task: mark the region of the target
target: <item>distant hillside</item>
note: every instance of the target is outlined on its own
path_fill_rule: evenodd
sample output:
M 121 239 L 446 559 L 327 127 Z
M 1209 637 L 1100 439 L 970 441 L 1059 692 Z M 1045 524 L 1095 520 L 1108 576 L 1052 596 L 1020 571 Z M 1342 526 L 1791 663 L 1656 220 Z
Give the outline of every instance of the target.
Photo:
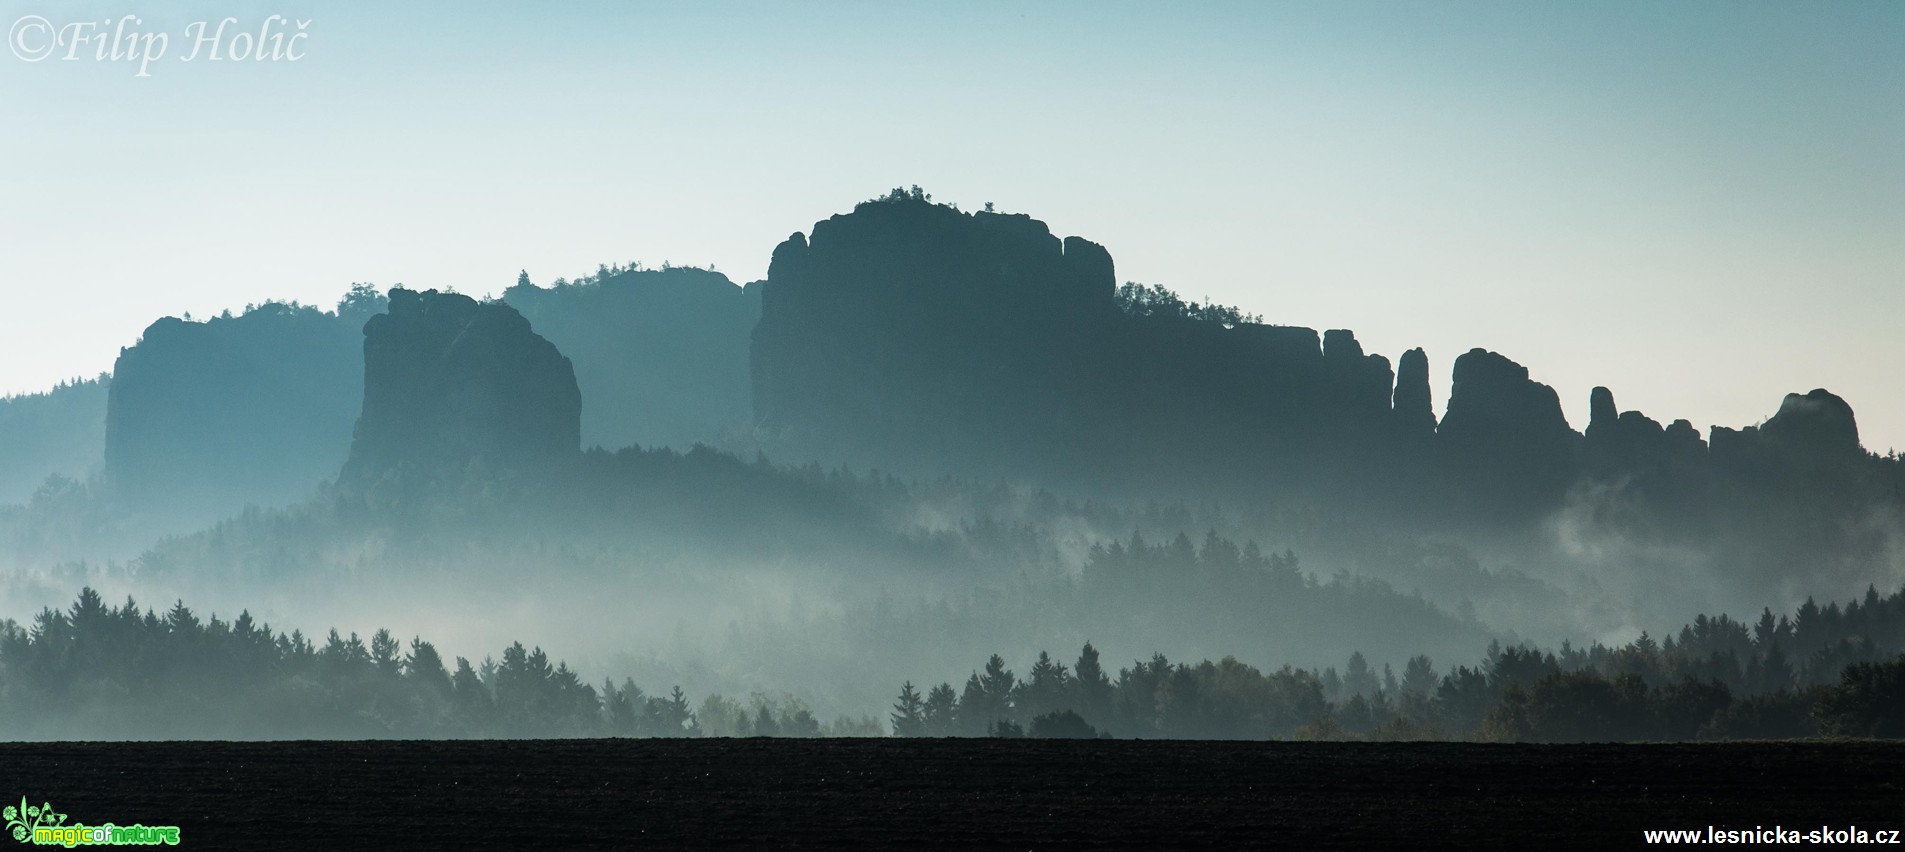
M 362 400 L 361 324 L 382 307 L 383 298 L 365 288 L 332 312 L 295 304 L 271 303 L 199 322 L 167 317 L 154 322 L 134 345 L 123 349 L 115 365 L 105 429 L 105 475 L 114 494 L 131 503 L 175 512 L 196 509 L 213 518 L 250 504 L 281 504 L 307 496 L 318 483 L 335 475 L 349 448 L 351 426 Z
M 208 520 L 251 503 L 273 506 L 301 499 L 343 466 L 364 398 L 364 323 L 385 307 L 387 298 L 361 285 L 333 311 L 273 302 L 200 322 L 167 317 L 154 322 L 135 344 L 122 350 L 109 397 L 104 382 L 85 383 L 47 395 L 0 402 L 0 425 L 37 450 L 0 458 L 0 485 L 24 499 L 48 472 L 80 477 L 102 469 L 114 495 L 135 505 L 205 508 L 193 515 Z M 544 289 L 520 281 L 503 299 L 574 358 L 576 376 L 589 403 L 583 414 L 583 440 L 591 446 L 689 446 L 749 427 L 748 336 L 758 314 L 758 298 L 714 272 L 684 268 L 645 270 L 604 267 L 602 274 Z M 93 426 L 84 424 L 87 399 L 96 405 Z M 89 446 L 92 460 L 79 461 Z
M 587 402 L 582 413 L 582 444 L 614 449 L 634 445 L 684 448 L 748 428 L 751 420 L 748 354 L 749 336 L 759 316 L 758 289 L 743 290 L 715 271 L 681 267 L 652 270 L 614 266 L 582 279 L 542 289 L 523 279 L 502 297 L 575 363 L 577 381 Z
M 49 476 L 56 475 L 80 481 L 98 473 L 103 463 L 103 447 L 110 377 L 104 373 L 94 379 L 66 382 L 44 393 L 28 394 L 0 399 L 0 504 L 24 502 Z

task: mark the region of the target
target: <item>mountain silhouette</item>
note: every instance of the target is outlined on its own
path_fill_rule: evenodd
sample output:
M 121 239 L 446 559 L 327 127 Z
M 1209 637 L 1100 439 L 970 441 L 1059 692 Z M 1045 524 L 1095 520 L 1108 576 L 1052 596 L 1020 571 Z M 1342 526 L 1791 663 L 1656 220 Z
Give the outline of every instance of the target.
M 1079 237 L 1060 238 L 1030 216 L 956 210 L 916 190 L 896 190 L 791 236 L 774 251 L 753 342 L 754 414 L 764 442 L 782 457 L 861 464 L 926 476 L 951 472 L 1123 495 L 1295 503 L 1406 525 L 1520 530 L 1584 500 L 1616 500 L 1620 512 L 1582 506 L 1628 539 L 1719 545 L 1712 552 L 1771 573 L 1824 552 L 1876 559 L 1888 541 L 1886 521 L 1849 523 L 1870 508 L 1886 519 L 1905 515 L 1905 464 L 1863 450 L 1851 406 L 1825 390 L 1789 395 L 1765 424 L 1735 429 L 1714 425 L 1707 440 L 1685 419 L 1665 426 L 1639 412 L 1618 412 L 1608 389 L 1595 388 L 1585 435 L 1566 422 L 1557 393 L 1504 354 L 1475 348 L 1455 358 L 1446 410 L 1435 414 L 1426 352 L 1409 349 L 1396 362 L 1364 350 L 1350 331 L 1265 325 L 1232 309 L 1186 303 L 1162 288 L 1115 284 L 1114 263 L 1105 248 Z
M 1692 423 L 1618 410 L 1611 389 L 1595 388 L 1585 430 L 1568 424 L 1555 391 L 1505 354 L 1475 348 L 1453 359 L 1450 399 L 1438 414 L 1428 352 L 1369 353 L 1351 331 L 1272 325 L 1232 308 L 1186 302 L 1165 288 L 1120 282 L 1109 250 L 1023 214 L 960 211 L 915 189 L 890 192 L 792 235 L 773 250 L 767 279 L 742 287 L 707 269 L 601 267 L 596 275 L 539 288 L 524 275 L 495 302 L 396 288 L 388 299 L 361 285 L 334 312 L 274 303 L 203 322 L 162 318 L 119 356 L 103 413 L 103 482 L 134 505 L 199 505 L 206 519 L 251 503 L 289 503 L 339 472 L 361 480 L 398 467 L 519 466 L 593 446 L 687 446 L 703 441 L 764 450 L 780 461 L 867 466 L 925 479 L 944 475 L 1046 486 L 1092 498 L 1205 500 L 1308 507 L 1395 528 L 1530 531 L 1562 512 L 1627 545 L 1689 550 L 1774 578 L 1799 563 L 1843 562 L 1849 576 L 1884 554 L 1905 513 L 1905 464 L 1864 451 L 1851 405 L 1824 389 L 1789 395 L 1765 423 L 1700 432 Z M 83 437 L 87 396 L 70 388 L 37 403 L 22 397 L 0 406 L 9 449 L 0 459 L 29 478 L 85 465 L 80 453 L 51 466 L 23 458 L 70 421 Z M 58 416 L 15 416 L 37 406 Z
M 418 292 L 398 288 L 390 291 L 388 313 L 372 316 L 363 328 L 364 400 L 343 474 L 344 480 L 368 480 L 405 465 L 432 471 L 458 472 L 477 462 L 495 470 L 543 466 L 568 459 L 579 453 L 582 400 L 571 361 L 530 328 L 530 323 L 508 305 L 433 290 Z

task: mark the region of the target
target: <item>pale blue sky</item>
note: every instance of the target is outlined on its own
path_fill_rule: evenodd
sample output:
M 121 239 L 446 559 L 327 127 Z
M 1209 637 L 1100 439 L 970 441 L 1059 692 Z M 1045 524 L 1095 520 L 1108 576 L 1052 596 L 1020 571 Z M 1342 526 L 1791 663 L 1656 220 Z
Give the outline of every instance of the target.
M 210 314 L 274 296 L 329 304 L 354 280 L 497 293 L 524 267 L 541 283 L 613 260 L 713 264 L 740 282 L 761 276 L 776 242 L 891 186 L 916 184 L 969 210 L 990 201 L 1107 245 L 1124 277 L 1236 304 L 1278 323 L 1352 328 L 1373 352 L 1428 348 L 1441 406 L 1451 359 L 1474 345 L 1500 350 L 1558 389 L 1577 429 L 1595 383 L 1658 419 L 1741 426 L 1771 415 L 1783 393 L 1826 386 L 1851 400 L 1870 448 L 1905 447 L 1905 341 L 1905 3 L 903 3 L 99 2 L 3 0 L 0 24 L 37 14 L 59 23 L 136 13 L 174 43 L 145 79 L 126 63 L 0 61 L 0 391 L 25 391 L 101 370 L 159 314 Z M 274 12 L 312 20 L 299 63 L 180 62 L 189 22 L 232 16 L 254 27 Z

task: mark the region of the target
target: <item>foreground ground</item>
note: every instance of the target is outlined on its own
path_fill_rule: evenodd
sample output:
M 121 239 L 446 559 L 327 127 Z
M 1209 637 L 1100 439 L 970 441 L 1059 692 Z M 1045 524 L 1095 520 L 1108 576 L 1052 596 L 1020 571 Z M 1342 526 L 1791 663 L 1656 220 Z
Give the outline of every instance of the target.
M 1905 829 L 1905 747 L 1867 742 L 1604 746 L 944 740 L 570 740 L 381 742 L 0 744 L 0 802 L 50 802 L 72 822 L 177 825 L 187 847 L 623 848 L 709 844 L 848 846 L 1172 846 L 1198 844 L 1372 847 L 1564 845 L 1639 846 L 1642 829 L 1724 827 Z

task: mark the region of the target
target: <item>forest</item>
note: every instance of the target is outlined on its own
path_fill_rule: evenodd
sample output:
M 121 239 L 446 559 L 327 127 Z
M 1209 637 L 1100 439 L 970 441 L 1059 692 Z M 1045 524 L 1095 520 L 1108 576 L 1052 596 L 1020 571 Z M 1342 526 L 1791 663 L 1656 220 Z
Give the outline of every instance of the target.
M 1110 675 L 1089 642 L 1069 669 L 1042 651 L 1022 679 L 994 654 L 957 689 L 945 681 L 921 694 L 911 681 L 904 683 L 891 715 L 895 735 L 910 736 L 1094 736 L 1189 739 L 1337 739 L 1532 742 L 1682 741 L 1700 739 L 1775 739 L 1820 736 L 1898 738 L 1905 732 L 1905 590 L 1883 597 L 1870 588 L 1863 599 L 1821 607 L 1810 599 L 1789 617 L 1764 610 L 1751 626 L 1723 615 L 1701 617 L 1658 642 L 1646 633 L 1622 647 L 1564 645 L 1556 652 L 1491 643 L 1481 662 L 1441 672 L 1426 654 L 1410 658 L 1399 675 L 1386 663 L 1379 675 L 1358 651 L 1342 666 L 1307 671 L 1286 665 L 1268 674 L 1234 658 L 1175 664 L 1160 653 Z
M 631 681 L 584 684 L 567 664 L 517 642 L 474 665 L 463 656 L 447 663 L 433 644 L 418 637 L 404 643 L 383 629 L 368 638 L 332 631 L 317 641 L 299 631 L 277 632 L 244 612 L 234 619 L 202 618 L 181 601 L 162 613 L 128 600 L 115 608 L 87 587 L 67 610 L 44 610 L 25 629 L 10 619 L 0 623 L 0 737 L 11 740 L 85 739 L 488 738 L 612 736 L 868 736 L 884 731 L 875 719 L 842 717 L 823 724 L 797 698 L 756 694 L 736 698 L 713 694 L 692 705 L 679 687 L 651 696 Z
M 949 680 L 924 689 L 904 682 L 887 723 L 865 716 L 821 720 L 794 694 L 690 697 L 678 686 L 651 694 L 629 679 L 593 686 L 539 648 L 512 641 L 496 658 L 446 660 L 433 643 L 415 636 L 406 643 L 381 628 L 368 639 L 331 630 L 320 640 L 256 622 L 247 611 L 230 621 L 201 617 L 181 601 L 161 613 L 129 599 L 113 607 L 87 587 L 66 610 L 44 609 L 26 626 L 0 621 L 0 736 L 18 740 L 84 738 L 221 738 L 774 737 L 856 736 L 1314 740 L 1437 740 L 1503 742 L 1662 741 L 1814 737 L 1905 737 L 1905 590 L 1822 607 L 1810 601 L 1789 616 L 1764 611 L 1752 625 L 1725 616 L 1703 616 L 1658 642 L 1646 634 L 1622 647 L 1489 647 L 1480 661 L 1440 671 L 1426 654 L 1378 672 L 1358 651 L 1342 667 L 1261 669 L 1231 657 L 1187 663 L 1156 654 L 1112 671 L 1089 641 L 1070 665 L 1042 651 L 1021 678 L 995 653 L 955 688 Z

